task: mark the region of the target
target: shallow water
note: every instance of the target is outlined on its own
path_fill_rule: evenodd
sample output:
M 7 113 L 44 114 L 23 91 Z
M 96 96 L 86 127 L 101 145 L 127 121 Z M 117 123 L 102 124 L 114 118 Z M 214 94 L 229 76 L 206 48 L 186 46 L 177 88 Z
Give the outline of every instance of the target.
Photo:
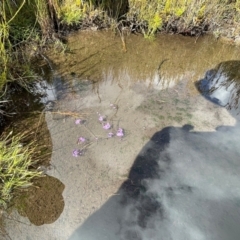
M 69 37 L 69 52 L 64 54 L 51 53 L 49 57 L 55 65 L 54 83 L 64 82 L 64 88 L 57 89 L 53 112 L 46 112 L 46 121 L 53 141 L 52 168 L 46 173 L 59 179 L 66 186 L 63 194 L 65 205 L 62 215 L 54 223 L 37 227 L 29 223 L 28 219 L 20 216 L 15 212 L 11 215 L 20 222 L 7 221 L 6 229 L 11 239 L 112 239 L 222 239 L 220 228 L 222 223 L 226 228 L 226 232 L 231 230 L 236 231 L 235 225 L 230 221 L 218 223 L 223 217 L 222 208 L 227 208 L 227 214 L 231 216 L 232 212 L 239 212 L 238 182 L 237 169 L 239 169 L 237 146 L 237 135 L 231 129 L 230 134 L 215 131 L 218 126 L 236 126 L 236 119 L 226 109 L 213 103 L 202 96 L 196 88 L 195 83 L 204 77 L 205 73 L 223 61 L 240 60 L 239 49 L 235 47 L 221 44 L 208 36 L 196 39 L 179 36 L 160 36 L 154 41 L 148 41 L 139 36 L 132 35 L 126 38 L 127 52 L 122 51 L 120 38 L 111 33 L 101 32 L 82 32 Z M 108 132 L 116 133 L 118 128 L 123 128 L 125 136 L 109 138 Z M 111 130 L 105 130 L 99 119 L 100 114 L 111 124 Z M 84 155 L 76 158 L 72 156 L 73 149 L 84 149 Z M 227 149 L 231 147 L 232 156 L 228 155 L 229 151 L 221 152 L 212 150 L 220 146 Z M 87 139 L 87 144 L 77 144 L 80 136 Z M 75 124 L 76 117 L 85 120 L 84 124 Z M 228 163 L 223 160 L 229 156 Z M 240 220 L 234 215 L 232 219 Z

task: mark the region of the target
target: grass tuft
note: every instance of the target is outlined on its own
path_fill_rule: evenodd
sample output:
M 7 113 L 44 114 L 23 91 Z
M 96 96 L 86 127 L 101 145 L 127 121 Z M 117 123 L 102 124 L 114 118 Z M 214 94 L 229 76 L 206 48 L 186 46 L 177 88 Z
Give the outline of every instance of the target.
M 142 26 L 147 25 L 148 30 L 146 35 L 146 29 L 142 29 L 145 36 L 152 36 L 159 30 L 169 31 L 173 30 L 179 33 L 190 33 L 192 28 L 203 28 L 207 25 L 209 30 L 215 30 L 216 27 L 223 25 L 227 20 L 234 18 L 237 22 L 240 18 L 240 0 L 233 1 L 223 0 L 140 0 L 129 0 L 129 11 L 127 14 L 127 19 L 134 19 L 136 25 Z
M 42 173 L 30 168 L 33 163 L 33 159 L 35 148 L 33 142 L 25 146 L 21 142 L 25 137 L 22 133 L 16 136 L 12 136 L 12 131 L 8 136 L 0 140 L 0 207 L 6 208 L 13 195 L 13 191 L 17 189 L 27 187 L 32 184 L 32 179 L 41 175 Z

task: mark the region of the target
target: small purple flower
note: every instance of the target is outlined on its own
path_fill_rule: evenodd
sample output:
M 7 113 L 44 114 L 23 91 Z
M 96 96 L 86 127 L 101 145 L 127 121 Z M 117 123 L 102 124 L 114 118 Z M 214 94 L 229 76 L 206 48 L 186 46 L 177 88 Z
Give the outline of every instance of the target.
M 79 149 L 74 149 L 72 153 L 72 156 L 75 157 L 82 156 L 83 155 L 83 151 Z
M 108 135 L 109 138 L 111 138 L 115 135 L 114 134 L 113 132 L 109 132 Z
M 103 124 L 103 128 L 107 130 L 111 128 L 111 126 L 109 122 Z
M 78 140 L 78 143 L 83 143 L 87 140 L 83 137 L 80 137 Z
M 123 137 L 124 135 L 124 130 L 121 128 L 120 127 L 117 131 L 116 135 L 119 137 Z
M 122 128 L 118 128 L 117 132 L 123 133 L 124 130 Z
M 75 124 L 82 124 L 83 122 L 83 120 L 81 119 L 76 119 L 75 122 Z
M 99 121 L 101 121 L 101 122 L 106 120 L 106 117 L 101 115 L 99 115 Z

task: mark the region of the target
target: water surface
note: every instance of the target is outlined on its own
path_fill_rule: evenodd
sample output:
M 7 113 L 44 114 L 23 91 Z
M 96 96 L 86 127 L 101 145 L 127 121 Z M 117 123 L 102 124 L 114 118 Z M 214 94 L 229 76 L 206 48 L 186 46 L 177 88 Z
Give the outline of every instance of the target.
M 239 211 L 239 153 L 237 149 L 238 138 L 236 117 L 231 114 L 228 109 L 216 104 L 205 97 L 198 91 L 195 82 L 205 78 L 205 73 L 220 63 L 231 60 L 239 60 L 239 49 L 228 45 L 224 45 L 207 36 L 197 39 L 178 36 L 168 36 L 162 35 L 152 42 L 133 35 L 126 38 L 127 52 L 122 51 L 120 38 L 108 32 L 82 32 L 69 37 L 69 52 L 60 54 L 53 53 L 49 55 L 55 66 L 53 78 L 55 83 L 63 83 L 57 91 L 53 112 L 46 112 L 46 119 L 53 143 L 52 168 L 46 173 L 58 178 L 65 186 L 63 194 L 65 205 L 63 212 L 57 221 L 48 225 L 36 226 L 29 224 L 28 220 L 14 213 L 14 217 L 25 224 L 17 223 L 18 229 L 11 220 L 7 224 L 7 230 L 12 239 L 107 239 L 178 239 L 234 239 L 238 234 L 236 224 L 240 222 L 238 215 Z M 106 131 L 98 118 L 101 114 L 112 127 Z M 109 132 L 116 134 L 119 128 L 124 129 L 124 137 L 108 137 Z M 76 158 L 71 155 L 74 149 L 84 149 L 84 155 Z M 85 137 L 88 144 L 79 144 L 78 137 Z M 81 118 L 85 124 L 75 124 L 75 120 Z M 217 131 L 224 126 L 229 126 L 228 131 Z

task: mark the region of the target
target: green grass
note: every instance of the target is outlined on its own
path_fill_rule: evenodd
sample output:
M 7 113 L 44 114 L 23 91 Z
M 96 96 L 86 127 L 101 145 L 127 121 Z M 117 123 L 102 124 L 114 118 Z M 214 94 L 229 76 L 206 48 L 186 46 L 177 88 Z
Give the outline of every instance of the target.
M 240 1 L 238 0 L 230 4 L 228 0 L 161 0 L 129 0 L 130 8 L 128 15 L 130 19 L 134 17 L 138 23 L 146 22 L 148 26 L 147 30 L 143 29 L 145 37 L 149 37 L 153 35 L 156 31 L 161 29 L 163 25 L 172 22 L 174 22 L 182 28 L 187 29 L 194 26 L 197 26 L 204 22 L 216 23 L 220 24 L 223 20 L 224 13 L 230 12 L 236 17 L 234 18 L 239 18 Z
M 126 20 L 130 22 L 134 20 L 134 24 L 140 27 L 142 32 L 146 38 L 152 39 L 157 31 L 167 26 L 171 23 L 183 30 L 191 29 L 195 26 L 200 26 L 206 24 L 210 24 L 210 27 L 219 26 L 223 23 L 227 16 L 232 16 L 236 22 L 240 19 L 240 0 L 233 1 L 225 0 L 129 0 L 129 11 L 124 14 Z M 47 0 L 45 1 L 52 4 L 57 14 L 58 19 L 63 23 L 70 25 L 79 23 L 84 19 L 92 20 L 97 17 L 104 21 L 108 21 L 109 24 L 117 26 L 117 18 L 118 14 L 112 14 L 109 19 L 106 13 L 115 12 L 119 10 L 119 14 L 126 5 L 126 0 L 119 1 L 101 0 L 103 1 L 88 0 L 82 1 L 84 0 Z M 115 20 L 110 18 L 114 18 L 115 15 Z
M 12 0 L 0 1 L 0 68 L 0 95 L 3 96 L 2 92 L 3 88 L 8 82 L 13 81 L 17 81 L 21 83 L 23 79 L 32 78 L 32 75 L 28 76 L 26 69 L 27 64 L 29 67 L 29 61 L 25 53 L 29 51 L 27 51 L 22 49 L 20 46 L 33 45 L 33 39 L 37 40 L 36 39 L 38 34 L 36 30 L 36 17 L 34 14 L 34 10 L 30 1 L 24 0 L 16 2 L 19 5 L 15 5 Z
M 32 183 L 33 178 L 41 176 L 41 172 L 31 169 L 33 163 L 33 159 L 35 148 L 33 143 L 23 146 L 21 142 L 25 136 L 23 135 L 12 136 L 12 132 L 6 137 L 1 139 L 0 142 L 0 207 L 6 208 L 8 204 L 13 196 L 14 190 L 30 186 Z
M 89 17 L 89 18 L 93 17 L 96 12 L 94 12 L 94 6 L 92 1 L 76 0 L 61 0 L 63 1 L 57 0 L 53 0 L 51 2 L 59 20 L 60 22 L 69 26 L 79 24 L 83 18 Z M 40 0 L 35 0 L 42 3 L 44 1 Z M 45 2 L 50 2 L 50 1 L 45 1 Z
M 63 23 L 66 23 L 67 25 L 78 24 L 80 23 L 80 21 L 84 16 L 84 9 L 79 6 L 81 5 L 78 5 L 77 1 L 64 1 L 63 4 L 60 5 L 60 13 L 59 13 L 61 17 Z

